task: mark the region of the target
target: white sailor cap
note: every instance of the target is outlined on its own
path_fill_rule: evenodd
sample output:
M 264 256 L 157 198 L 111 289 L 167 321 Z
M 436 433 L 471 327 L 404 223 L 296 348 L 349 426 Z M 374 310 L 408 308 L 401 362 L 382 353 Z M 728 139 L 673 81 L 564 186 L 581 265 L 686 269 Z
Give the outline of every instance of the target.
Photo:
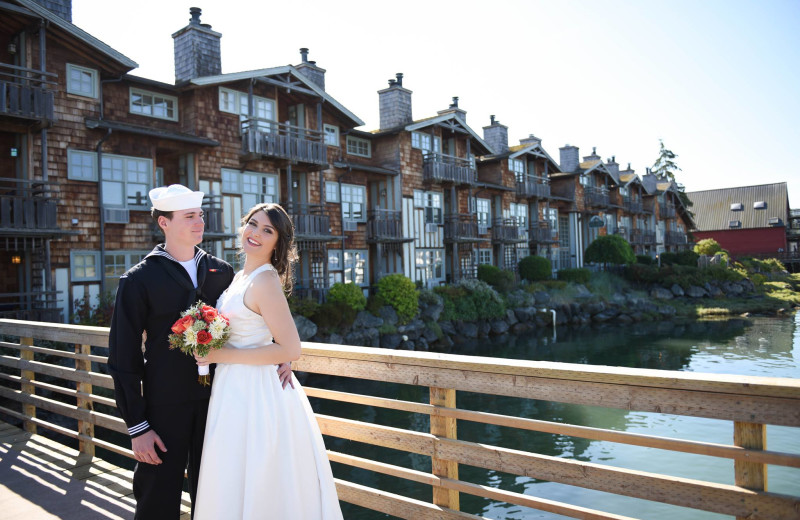
M 160 211 L 169 212 L 197 208 L 201 208 L 204 193 L 199 191 L 193 191 L 182 185 L 178 184 L 174 184 L 167 187 L 160 187 L 150 190 L 149 196 L 155 209 Z

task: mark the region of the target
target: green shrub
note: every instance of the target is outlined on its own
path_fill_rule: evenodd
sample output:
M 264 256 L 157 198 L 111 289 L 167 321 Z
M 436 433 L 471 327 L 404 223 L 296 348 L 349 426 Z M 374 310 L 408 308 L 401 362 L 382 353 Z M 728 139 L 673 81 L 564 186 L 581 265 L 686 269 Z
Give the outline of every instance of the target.
M 747 257 L 740 259 L 741 264 L 746 268 L 748 272 L 767 273 L 781 273 L 786 270 L 785 266 L 776 258 L 764 259 L 764 260 Z
M 637 264 L 646 265 L 651 265 L 656 261 L 649 255 L 636 255 L 636 262 Z
M 584 258 L 586 262 L 602 264 L 633 264 L 636 260 L 633 250 L 627 240 L 618 235 L 604 235 L 596 238 L 589 246 L 586 250 Z
M 699 255 L 714 256 L 717 252 L 722 252 L 722 248 L 720 244 L 715 240 L 711 238 L 701 240 L 695 245 L 693 249 L 695 253 Z
M 384 301 L 395 309 L 401 322 L 408 322 L 418 313 L 418 294 L 415 283 L 402 274 L 397 273 L 385 276 L 378 281 L 378 288 L 377 293 Z
M 378 316 L 381 308 L 387 305 L 387 303 L 383 297 L 377 294 L 374 294 L 367 298 L 366 306 L 366 310 L 376 316 Z
M 659 280 L 659 268 L 654 265 L 637 264 L 628 265 L 625 271 L 625 277 L 629 280 L 636 283 L 645 284 L 653 283 Z
M 479 280 L 463 280 L 454 285 L 448 286 L 441 286 L 434 288 L 434 292 L 443 299 L 444 307 L 440 320 L 445 321 L 457 320 L 464 321 L 471 321 L 496 318 L 505 315 L 506 309 L 504 301 L 494 289 L 486 283 Z
M 684 250 L 676 253 L 676 263 L 680 265 L 696 267 L 698 264 L 698 260 L 699 256 L 696 252 L 689 250 Z
M 535 255 L 531 255 L 521 259 L 519 262 L 519 271 L 521 279 L 532 281 L 540 281 L 552 279 L 552 265 L 549 259 Z
M 677 263 L 677 254 L 670 252 L 664 252 L 659 255 L 660 260 L 660 264 L 663 266 L 672 265 Z
M 320 306 L 319 310 L 311 319 L 322 330 L 328 332 L 335 332 L 350 327 L 356 318 L 357 312 L 352 306 L 343 301 L 328 301 Z
M 397 327 L 394 325 L 390 323 L 382 323 L 378 328 L 379 333 L 382 335 L 389 334 L 393 334 L 397 332 Z
M 624 278 L 609 272 L 597 272 L 592 275 L 587 287 L 591 292 L 608 300 L 616 293 L 622 293 L 628 288 L 629 284 Z
M 418 295 L 418 300 L 420 304 L 431 305 L 438 305 L 442 303 L 442 298 L 438 295 L 432 290 L 427 288 L 419 290 Z
M 498 292 L 505 293 L 514 288 L 516 280 L 513 272 L 508 270 L 502 270 L 495 266 L 488 264 L 479 264 L 477 270 L 477 279 L 483 281 L 494 287 Z
M 340 302 L 346 304 L 356 311 L 364 310 L 366 306 L 366 299 L 361 288 L 357 285 L 353 283 L 345 283 L 337 282 L 329 289 L 328 296 L 328 301 L 336 303 Z
M 562 281 L 580 283 L 584 284 L 588 283 L 591 277 L 591 272 L 585 268 L 570 268 L 557 271 L 557 278 Z
M 300 315 L 310 319 L 318 312 L 320 305 L 317 301 L 311 298 L 302 298 L 290 297 L 288 300 L 290 310 L 293 315 Z

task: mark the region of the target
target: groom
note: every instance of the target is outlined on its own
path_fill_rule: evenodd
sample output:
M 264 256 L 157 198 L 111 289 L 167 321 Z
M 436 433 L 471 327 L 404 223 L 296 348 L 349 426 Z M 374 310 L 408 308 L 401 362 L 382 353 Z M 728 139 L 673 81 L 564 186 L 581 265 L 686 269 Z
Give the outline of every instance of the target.
M 109 336 L 109 371 L 114 381 L 116 404 L 127 426 L 137 464 L 134 471 L 133 490 L 137 502 L 135 520 L 175 519 L 179 517 L 184 475 L 188 463 L 189 491 L 194 505 L 210 390 L 198 383 L 197 365 L 193 358 L 169 347 L 168 338 L 173 324 L 187 308 L 199 299 L 212 306 L 232 281 L 234 274 L 232 266 L 197 247 L 202 241 L 204 228 L 202 205 L 203 192 L 193 191 L 180 184 L 150 190 L 153 219 L 165 235 L 165 243 L 159 245 L 138 264 L 121 276 Z M 284 382 L 290 373 L 289 364 L 283 364 L 279 371 Z M 142 349 L 143 332 L 146 339 Z

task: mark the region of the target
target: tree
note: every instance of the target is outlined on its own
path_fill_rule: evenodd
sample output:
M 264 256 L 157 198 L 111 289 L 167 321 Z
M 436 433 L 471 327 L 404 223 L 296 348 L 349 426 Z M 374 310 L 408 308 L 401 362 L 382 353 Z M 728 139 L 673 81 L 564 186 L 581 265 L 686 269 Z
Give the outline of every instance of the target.
M 707 238 L 699 241 L 694 247 L 694 251 L 698 254 L 702 255 L 713 256 L 718 252 L 722 252 L 722 248 L 720 244 L 715 240 L 711 238 Z
M 685 193 L 685 186 L 677 181 L 675 173 L 683 170 L 676 164 L 675 160 L 678 156 L 664 145 L 663 140 L 659 139 L 660 146 L 659 155 L 655 162 L 651 168 L 651 172 L 659 177 L 668 178 L 675 183 L 678 191 L 678 195 L 685 208 L 692 206 L 692 202 Z
M 585 262 L 608 264 L 630 264 L 635 263 L 636 257 L 628 241 L 618 235 L 607 235 L 596 238 L 585 251 Z

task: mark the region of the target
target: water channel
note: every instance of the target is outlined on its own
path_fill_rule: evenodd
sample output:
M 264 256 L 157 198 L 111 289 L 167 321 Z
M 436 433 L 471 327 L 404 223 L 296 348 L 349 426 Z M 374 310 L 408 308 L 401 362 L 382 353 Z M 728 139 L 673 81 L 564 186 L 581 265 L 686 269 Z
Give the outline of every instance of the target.
M 550 330 L 523 336 L 457 345 L 451 353 L 521 359 L 713 373 L 800 378 L 800 315 L 789 318 L 752 318 L 682 324 L 666 322 L 581 329 L 558 329 L 555 342 Z M 733 461 L 535 432 L 460 421 L 458 439 L 485 443 L 558 457 L 733 485 Z M 710 442 L 733 443 L 732 422 L 591 407 L 459 392 L 457 400 L 458 407 L 551 421 Z M 552 500 L 650 520 L 682 519 L 703 520 L 731 517 L 635 499 L 461 465 L 460 479 Z M 428 432 L 428 416 L 312 399 L 315 411 L 378 424 Z M 305 385 L 427 403 L 427 389 L 410 386 L 313 375 Z M 430 487 L 334 463 L 334 475 L 340 478 L 429 502 L 431 496 Z M 428 458 L 341 439 L 325 438 L 329 449 L 428 472 L 432 469 Z M 556 519 L 562 516 L 461 494 L 461 510 L 494 519 Z M 768 490 L 800 497 L 800 470 L 771 466 L 768 470 Z M 800 436 L 786 427 L 767 426 L 767 445 L 770 450 L 800 453 Z M 344 517 L 348 519 L 393 518 L 343 502 Z

